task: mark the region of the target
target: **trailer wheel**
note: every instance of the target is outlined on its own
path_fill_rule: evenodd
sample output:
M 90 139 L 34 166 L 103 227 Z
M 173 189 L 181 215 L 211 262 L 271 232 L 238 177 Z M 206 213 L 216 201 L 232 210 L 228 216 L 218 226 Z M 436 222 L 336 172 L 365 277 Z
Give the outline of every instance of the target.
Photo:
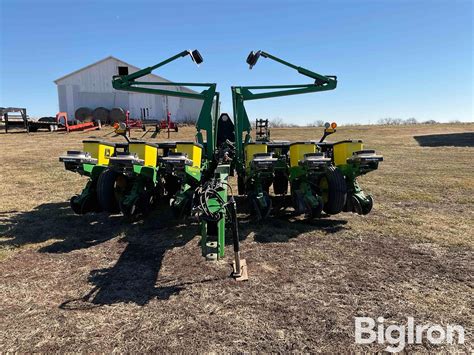
M 111 213 L 120 213 L 119 196 L 121 191 L 127 183 L 122 180 L 126 178 L 115 171 L 110 169 L 105 169 L 100 175 L 98 179 L 97 186 L 97 197 L 99 204 L 100 208 L 104 211 Z
M 319 180 L 316 187 L 317 193 L 323 198 L 323 210 L 328 214 L 337 214 L 343 211 L 346 202 L 347 194 L 347 188 L 345 180 L 340 170 L 333 166 L 329 166 L 326 171 L 326 172 Z

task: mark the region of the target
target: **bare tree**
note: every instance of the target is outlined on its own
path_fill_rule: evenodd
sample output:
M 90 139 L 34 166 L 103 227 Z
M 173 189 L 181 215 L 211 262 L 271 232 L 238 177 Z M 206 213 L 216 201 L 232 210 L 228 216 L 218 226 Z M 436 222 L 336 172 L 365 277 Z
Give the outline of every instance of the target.
M 282 118 L 278 117 L 277 117 L 270 120 L 269 121 L 269 126 L 273 128 L 278 128 L 285 127 L 285 124 Z
M 412 117 L 410 118 L 409 118 L 405 120 L 405 124 L 409 125 L 413 125 L 418 124 L 418 120 L 417 122 L 416 118 Z

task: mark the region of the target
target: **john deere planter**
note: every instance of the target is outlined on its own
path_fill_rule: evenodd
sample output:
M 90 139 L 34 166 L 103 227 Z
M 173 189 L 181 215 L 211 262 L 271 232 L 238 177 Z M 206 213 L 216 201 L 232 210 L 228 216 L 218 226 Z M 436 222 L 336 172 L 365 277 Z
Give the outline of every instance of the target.
M 322 139 L 297 142 L 271 140 L 267 120 L 256 120 L 257 135 L 253 140 L 250 134 L 252 128 L 244 105 L 246 101 L 333 90 L 337 85 L 337 77 L 329 75 L 322 75 L 292 64 L 262 51 L 250 53 L 246 61 L 252 69 L 260 57 L 268 58 L 292 69 L 312 80 L 310 84 L 232 87 L 234 123 L 226 113 L 219 116 L 219 94 L 214 83 L 151 82 L 138 80 L 156 69 L 182 57 L 189 56 L 197 65 L 203 61 L 199 52 L 195 50 L 181 52 L 155 65 L 128 75 L 114 76 L 112 86 L 117 90 L 201 100 L 203 104 L 196 122 L 196 133 L 194 141 L 164 142 L 154 143 L 128 139 L 123 143 L 112 143 L 95 140 L 86 140 L 82 151 L 70 151 L 60 158 L 66 169 L 88 177 L 88 181 L 81 194 L 71 198 L 71 206 L 75 213 L 99 212 L 120 213 L 131 218 L 145 215 L 156 206 L 157 201 L 169 201 L 168 207 L 179 217 L 196 216 L 200 223 L 202 255 L 211 260 L 224 258 L 225 230 L 232 231 L 235 262 L 233 276 L 240 280 L 247 278 L 245 260 L 240 259 L 238 227 L 236 205 L 228 178 L 237 172 L 238 193 L 247 197 L 256 217 L 261 220 L 272 213 L 273 206 L 284 208 L 291 204 L 296 214 L 304 215 L 308 218 L 319 218 L 322 212 L 335 214 L 345 211 L 366 214 L 372 209 L 373 199 L 363 191 L 357 182 L 358 177 L 376 169 L 383 158 L 371 150 L 364 150 L 361 140 L 347 140 L 333 143 L 325 142 L 327 136 L 336 132 L 336 124 L 326 124 Z M 177 91 L 165 89 L 169 86 L 203 87 L 201 92 Z
M 268 58 L 294 70 L 315 81 L 309 84 L 256 86 L 240 86 L 232 87 L 236 150 L 233 164 L 236 168 L 238 175 L 239 194 L 246 195 L 257 217 L 262 219 L 271 213 L 273 200 L 288 194 L 289 183 L 292 204 L 296 214 L 304 214 L 310 218 L 319 217 L 322 211 L 332 214 L 348 211 L 366 214 L 371 210 L 373 202 L 371 196 L 364 193 L 356 181 L 356 177 L 378 168 L 378 163 L 384 159 L 373 151 L 363 150 L 362 141 L 344 141 L 333 143 L 327 143 L 323 140 L 335 131 L 336 125 L 327 125 L 320 141 L 293 142 L 285 141 L 271 141 L 268 129 L 264 124 L 268 120 L 256 120 L 257 136 L 254 141 L 250 134 L 251 126 L 244 104 L 247 101 L 333 90 L 337 87 L 337 76 L 322 75 L 292 64 L 263 51 L 249 53 L 247 61 L 251 70 L 260 57 Z M 273 187 L 274 196 L 270 196 L 270 187 Z
M 98 182 L 102 173 L 107 170 L 110 161 L 110 157 L 115 154 L 116 148 L 116 143 L 109 143 L 97 140 L 83 140 L 83 151 L 68 151 L 66 155 L 60 157 L 59 160 L 64 163 L 66 169 L 89 177 L 86 185 L 80 195 L 73 196 L 70 201 L 71 207 L 76 214 L 84 214 L 90 212 L 97 212 L 102 210 L 98 200 Z
M 214 83 L 180 83 L 137 81 L 142 77 L 149 74 L 154 70 L 179 58 L 189 55 L 196 64 L 201 64 L 203 60 L 198 50 L 181 52 L 155 65 L 128 75 L 113 77 L 112 86 L 118 90 L 202 100 L 203 104 L 195 125 L 197 130 L 195 141 L 167 142 L 154 143 L 130 140 L 119 147 L 114 143 L 96 142 L 93 148 L 85 143 L 83 152 L 71 151 L 60 159 L 67 169 L 89 176 L 89 180 L 82 194 L 71 199 L 71 206 L 76 213 L 104 211 L 111 213 L 122 212 L 125 216 L 134 217 L 145 214 L 153 208 L 157 200 L 164 198 L 169 200 L 169 207 L 179 216 L 196 215 L 200 222 L 202 255 L 211 260 L 224 257 L 225 235 L 226 228 L 232 231 L 235 258 L 233 275 L 238 281 L 247 279 L 245 260 L 240 260 L 238 229 L 235 203 L 227 180 L 231 170 L 227 152 L 229 149 L 225 144 L 217 148 L 215 138 L 219 130 L 218 118 L 219 94 Z M 205 87 L 200 93 L 168 90 L 162 86 L 172 86 Z M 206 142 L 203 138 L 202 130 L 206 132 Z
M 332 214 L 340 212 L 340 206 L 343 205 L 343 211 L 348 212 L 353 212 L 364 215 L 369 213 L 373 206 L 373 198 L 362 190 L 357 181 L 357 177 L 377 169 L 379 162 L 383 161 L 383 157 L 376 154 L 374 150 L 364 150 L 363 142 L 360 140 L 346 140 L 332 143 L 324 142 L 325 137 L 336 132 L 336 125 L 327 123 L 324 136 L 318 144 L 320 151 L 331 159 L 335 171 L 344 178 L 345 185 L 340 184 L 343 188 L 346 194 L 345 204 L 342 204 L 336 200 L 336 195 L 331 191 L 337 189 L 335 182 L 331 180 L 329 176 L 325 177 L 319 181 L 319 190 L 324 196 L 328 208 L 327 213 Z

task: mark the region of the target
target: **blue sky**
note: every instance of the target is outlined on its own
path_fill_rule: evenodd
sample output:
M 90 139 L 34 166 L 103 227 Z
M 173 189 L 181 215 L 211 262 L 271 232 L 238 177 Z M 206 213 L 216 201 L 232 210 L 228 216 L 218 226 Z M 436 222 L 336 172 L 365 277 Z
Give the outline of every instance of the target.
M 198 69 L 186 58 L 155 72 L 171 80 L 216 82 L 222 95 L 222 111 L 232 111 L 230 85 L 241 85 L 308 83 L 307 79 L 294 71 L 262 58 L 252 71 L 248 69 L 245 59 L 249 51 L 261 49 L 299 65 L 323 74 L 338 75 L 338 88 L 334 91 L 250 102 L 247 106 L 251 118 L 278 118 L 301 124 L 318 120 L 333 120 L 343 123 L 373 123 L 384 117 L 473 121 L 473 1 L 404 0 L 356 1 L 245 1 L 117 1 L 47 1 L 0 0 L 0 106 L 26 106 L 32 116 L 53 115 L 57 110 L 57 95 L 54 80 L 70 72 L 110 55 L 140 67 L 151 65 L 184 49 L 199 48 L 205 61 Z

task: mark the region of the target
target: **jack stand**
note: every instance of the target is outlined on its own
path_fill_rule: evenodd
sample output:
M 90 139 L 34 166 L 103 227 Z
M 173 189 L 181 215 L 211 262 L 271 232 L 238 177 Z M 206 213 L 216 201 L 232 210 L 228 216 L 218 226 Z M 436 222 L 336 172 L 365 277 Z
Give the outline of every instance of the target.
M 236 252 L 235 255 L 235 259 L 233 263 L 233 271 L 231 276 L 236 280 L 234 281 L 246 281 L 248 280 L 248 276 L 246 260 L 244 259 L 240 259 L 240 252 Z
M 233 271 L 231 275 L 236 281 L 244 281 L 248 280 L 248 277 L 246 260 L 240 258 L 240 247 L 238 227 L 237 213 L 235 200 L 232 195 L 229 205 L 229 210 L 232 222 L 232 230 L 233 244 L 234 254 Z

